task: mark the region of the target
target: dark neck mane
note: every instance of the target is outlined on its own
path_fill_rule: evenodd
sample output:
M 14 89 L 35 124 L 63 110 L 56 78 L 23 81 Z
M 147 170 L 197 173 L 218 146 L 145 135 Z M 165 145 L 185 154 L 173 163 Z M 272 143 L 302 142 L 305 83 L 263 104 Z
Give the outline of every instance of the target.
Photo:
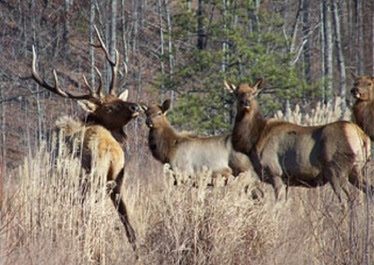
M 239 151 L 248 155 L 249 155 L 252 149 L 258 140 L 262 132 L 265 125 L 266 121 L 263 117 L 259 111 L 259 108 L 257 102 L 253 102 L 250 111 L 244 110 L 238 110 L 236 117 L 234 126 L 232 139 L 235 150 Z
M 372 140 L 374 140 L 374 102 L 373 100 L 371 101 L 356 101 L 356 102 L 353 107 L 353 111 L 354 119 L 357 124 L 371 139 Z

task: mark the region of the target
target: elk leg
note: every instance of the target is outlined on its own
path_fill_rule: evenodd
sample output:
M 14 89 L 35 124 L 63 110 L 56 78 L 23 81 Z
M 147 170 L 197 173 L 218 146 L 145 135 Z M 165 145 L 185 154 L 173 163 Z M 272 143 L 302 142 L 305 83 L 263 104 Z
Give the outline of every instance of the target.
M 232 175 L 232 170 L 229 168 L 223 168 L 223 169 L 218 171 L 214 171 L 212 174 L 212 182 L 213 186 L 222 186 L 226 186 L 228 182 L 229 177 Z M 221 185 L 220 177 L 221 178 L 223 179 L 223 184 Z
M 136 253 L 137 248 L 136 245 L 136 239 L 135 232 L 129 221 L 128 215 L 125 203 L 123 201 L 120 197 L 120 193 L 114 192 L 113 191 L 110 195 L 112 201 L 114 205 L 118 212 L 121 221 L 125 228 L 127 238 L 133 249 Z
M 364 192 L 366 194 L 368 191 L 368 195 L 372 198 L 373 197 L 374 187 L 368 183 L 366 181 L 363 176 L 362 172 L 358 166 L 357 165 L 352 168 L 352 170 L 349 176 L 349 182 L 360 190 Z
M 271 169 L 267 167 L 264 171 L 263 173 L 264 175 L 264 179 L 268 179 L 272 185 L 274 190 L 275 196 L 276 201 L 280 201 L 279 200 L 281 196 L 280 196 L 284 188 L 285 188 L 281 177 L 282 175 L 281 171 L 279 170 Z
M 341 203 L 342 201 L 341 194 L 342 190 L 341 183 L 339 179 L 338 175 L 333 168 L 325 168 L 323 171 L 323 175 L 326 180 L 329 181 L 330 184 L 334 192 L 338 198 Z
M 110 197 L 119 215 L 121 221 L 124 226 L 128 240 L 134 251 L 136 253 L 137 247 L 136 244 L 136 239 L 135 232 L 132 226 L 129 221 L 129 220 L 126 206 L 120 194 L 124 175 L 124 168 L 122 168 L 122 169 L 117 175 L 116 180 L 115 178 L 116 185 L 110 193 Z M 137 254 L 136 254 L 136 258 L 138 258 Z

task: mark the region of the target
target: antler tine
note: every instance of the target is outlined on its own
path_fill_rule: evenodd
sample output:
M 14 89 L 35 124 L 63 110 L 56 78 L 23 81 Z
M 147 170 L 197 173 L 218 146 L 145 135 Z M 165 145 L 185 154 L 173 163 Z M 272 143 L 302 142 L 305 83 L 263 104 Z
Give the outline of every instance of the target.
M 76 99 L 80 100 L 81 99 L 96 100 L 96 99 L 95 95 L 90 92 L 89 94 L 79 95 L 75 95 L 69 92 L 65 91 L 64 91 L 60 88 L 57 73 L 55 69 L 53 69 L 53 73 L 55 85 L 53 87 L 49 84 L 43 79 L 40 76 L 36 69 L 36 59 L 37 55 L 36 54 L 34 44 L 32 47 L 33 58 L 32 59 L 32 76 L 35 81 L 41 86 L 52 92 L 57 94 L 63 97 L 72 99 Z
M 109 94 L 115 95 L 115 90 L 117 82 L 118 69 L 119 61 L 119 53 L 117 49 L 115 49 L 115 63 L 113 66 L 111 63 L 112 73 L 112 78 L 109 91 L 111 93 Z
M 108 50 L 96 26 L 94 24 L 94 28 L 99 41 L 99 44 L 90 44 L 93 46 L 97 48 L 101 48 L 104 52 L 107 60 L 109 63 L 111 67 L 112 75 L 112 79 L 110 84 L 109 93 L 115 95 L 115 89 L 117 81 L 118 68 L 119 62 L 119 53 L 117 49 L 115 49 L 115 56 L 114 61 L 112 60 Z
M 99 84 L 97 89 L 95 92 L 89 84 L 85 75 L 83 75 L 84 83 L 86 87 L 89 91 L 89 93 L 93 96 L 91 97 L 98 98 L 102 98 L 103 96 L 101 92 L 103 80 L 102 79 L 102 75 L 98 69 L 97 67 L 94 68 L 96 72 L 99 76 Z
M 101 99 L 103 97 L 102 90 L 103 78 L 101 73 L 97 67 L 95 67 L 95 70 L 99 77 L 99 85 L 97 91 L 97 93 Z
M 128 74 L 128 67 L 126 62 L 124 62 L 124 76 L 119 83 L 120 84 L 116 87 L 120 88 L 124 86 L 126 84 L 127 80 L 126 81 Z
M 36 59 L 37 57 L 34 45 L 32 45 L 32 51 L 33 55 L 32 62 L 32 76 L 35 81 L 41 86 L 52 92 L 57 94 L 63 97 L 69 97 L 67 93 L 66 93 L 60 89 L 58 83 L 58 79 L 56 71 L 53 68 L 53 74 L 55 82 L 55 86 L 52 86 L 49 84 L 43 79 L 40 76 L 36 69 Z

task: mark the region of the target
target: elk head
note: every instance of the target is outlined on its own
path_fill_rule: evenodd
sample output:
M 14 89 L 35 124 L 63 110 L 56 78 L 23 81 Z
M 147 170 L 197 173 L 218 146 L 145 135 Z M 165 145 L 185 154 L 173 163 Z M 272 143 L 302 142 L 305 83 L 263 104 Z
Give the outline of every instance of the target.
M 238 86 L 236 86 L 230 82 L 224 81 L 224 84 L 227 91 L 234 94 L 237 101 L 237 104 L 238 110 L 243 111 L 250 111 L 252 106 L 255 101 L 257 96 L 261 90 L 264 83 L 264 79 L 260 79 L 252 86 L 246 83 L 243 83 Z
M 171 103 L 170 99 L 168 99 L 164 101 L 162 105 L 160 105 L 156 104 L 149 107 L 143 106 L 143 109 L 145 109 L 146 117 L 147 115 L 146 122 L 146 123 L 149 128 L 153 128 L 156 129 L 163 126 L 163 124 L 168 123 L 168 122 L 165 115 L 170 108 Z
M 95 70 L 99 77 L 99 85 L 95 92 L 90 85 L 89 85 L 85 76 L 83 76 L 85 86 L 88 92 L 84 94 L 77 95 L 62 89 L 59 83 L 56 71 L 53 68 L 54 85 L 49 84 L 46 80 L 42 79 L 36 69 L 36 53 L 33 45 L 32 75 L 33 79 L 42 87 L 62 97 L 78 100 L 79 105 L 88 113 L 88 122 L 90 122 L 101 125 L 111 131 L 118 131 L 125 136 L 122 130 L 123 126 L 127 124 L 130 120 L 134 118 L 142 111 L 138 104 L 127 102 L 128 91 L 127 89 L 119 95 L 116 95 L 115 89 L 122 86 L 124 82 L 122 80 L 119 86 L 117 80 L 119 60 L 119 54 L 117 50 L 115 50 L 115 58 L 113 61 L 101 37 L 97 28 L 95 26 L 95 29 L 99 42 L 98 44 L 90 44 L 96 48 L 100 48 L 105 52 L 106 59 L 109 63 L 111 68 L 112 76 L 109 89 L 109 94 L 105 95 L 102 92 L 102 85 L 103 83 L 102 76 L 99 70 L 95 66 Z M 127 67 L 125 64 L 125 78 L 127 74 Z
M 368 76 L 363 76 L 359 77 L 354 75 L 354 84 L 352 90 L 351 88 L 351 93 L 354 98 L 360 101 L 370 101 L 374 99 L 374 77 Z

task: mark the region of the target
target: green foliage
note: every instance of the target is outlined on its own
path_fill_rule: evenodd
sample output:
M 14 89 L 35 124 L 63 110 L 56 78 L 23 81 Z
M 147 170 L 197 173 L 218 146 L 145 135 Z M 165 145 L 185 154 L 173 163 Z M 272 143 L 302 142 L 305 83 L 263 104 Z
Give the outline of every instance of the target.
M 261 106 L 264 113 L 272 113 L 280 109 L 285 100 L 300 100 L 310 88 L 302 79 L 301 69 L 291 65 L 293 55 L 288 52 L 287 40 L 282 31 L 283 20 L 279 17 L 273 16 L 259 9 L 256 13 L 252 1 L 241 0 L 224 6 L 222 1 L 215 0 L 205 5 L 205 13 L 209 10 L 209 14 L 202 14 L 206 17 L 204 21 L 206 48 L 200 51 L 196 46 L 198 18 L 195 12 L 188 10 L 186 5 L 179 4 L 180 11 L 173 21 L 174 27 L 173 37 L 181 39 L 189 43 L 188 49 L 182 50 L 185 61 L 179 61 L 171 82 L 167 83 L 168 89 L 176 90 L 179 96 L 171 118 L 174 124 L 181 125 L 185 129 L 193 129 L 209 133 L 217 133 L 229 128 L 233 115 L 232 98 L 223 91 L 223 80 L 227 79 L 235 83 L 246 82 L 252 83 L 261 77 L 265 78 L 267 85 L 260 99 Z

